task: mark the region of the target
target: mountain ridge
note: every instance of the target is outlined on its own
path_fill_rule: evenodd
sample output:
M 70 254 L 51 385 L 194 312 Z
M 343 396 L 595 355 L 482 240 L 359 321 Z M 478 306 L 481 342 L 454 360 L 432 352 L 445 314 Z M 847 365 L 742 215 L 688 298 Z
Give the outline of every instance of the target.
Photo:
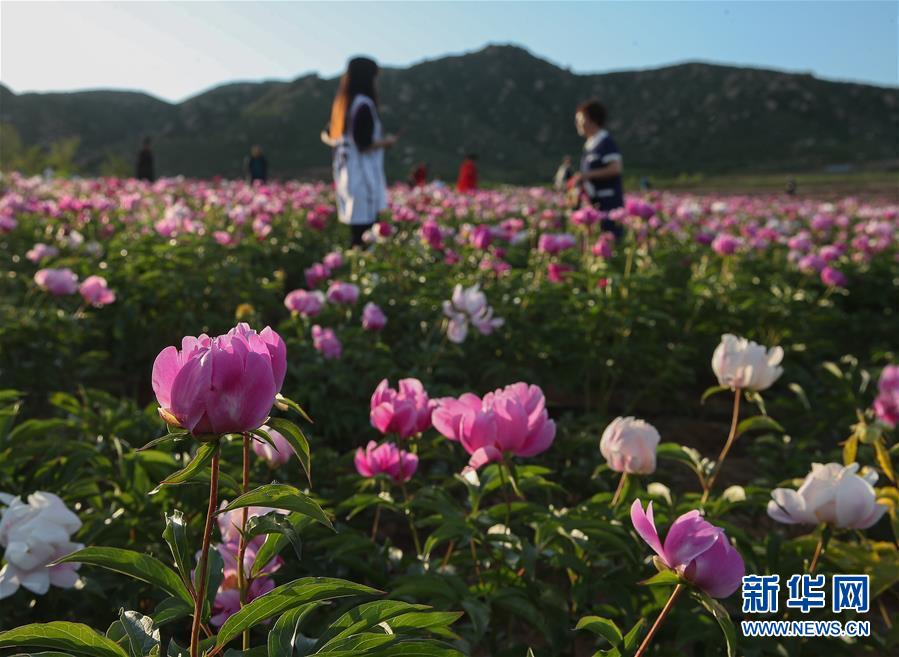
M 491 45 L 479 51 L 424 60 L 405 68 L 383 67 L 380 83 L 381 111 L 388 130 L 404 129 L 400 144 L 388 156 L 388 173 L 399 178 L 417 161 L 428 161 L 435 175 L 451 178 L 464 151 L 477 150 L 484 178 L 510 182 L 535 182 L 547 179 L 563 154 L 577 156 L 581 143 L 573 128 L 574 107 L 582 99 L 597 95 L 610 107 L 609 127 L 624 152 L 627 170 L 651 173 L 705 172 L 710 173 L 813 170 L 837 163 L 857 166 L 895 159 L 899 133 L 899 89 L 861 83 L 825 81 L 806 72 L 794 73 L 693 61 L 646 69 L 587 74 L 569 71 L 515 46 Z M 18 94 L 0 84 L 0 121 L 13 126 L 26 146 L 77 136 L 82 141 L 75 161 L 87 172 L 96 172 L 110 156 L 131 161 L 144 134 L 154 136 L 160 175 L 239 176 L 243 159 L 252 143 L 264 145 L 275 177 L 321 178 L 329 174 L 329 154 L 317 137 L 327 118 L 338 80 L 307 72 L 291 80 L 234 81 L 208 89 L 175 104 L 140 91 L 114 89 Z

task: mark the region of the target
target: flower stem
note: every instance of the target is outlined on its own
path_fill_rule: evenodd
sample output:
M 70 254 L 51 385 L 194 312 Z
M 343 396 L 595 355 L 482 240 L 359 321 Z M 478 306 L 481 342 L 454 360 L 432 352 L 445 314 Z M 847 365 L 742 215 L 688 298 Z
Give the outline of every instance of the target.
M 416 551 L 416 555 L 420 557 L 422 553 L 420 541 L 417 530 L 414 523 L 414 517 L 412 512 L 408 493 L 405 485 L 402 485 L 402 489 L 406 505 L 404 512 L 407 518 L 410 529 L 413 539 Z
M 245 571 L 244 562 L 247 544 L 245 534 L 248 517 L 249 509 L 245 506 L 242 511 L 237 563 L 237 570 L 239 598 L 241 608 L 247 603 L 249 584 Z M 243 433 L 243 461 L 242 484 L 242 493 L 249 492 L 250 461 L 249 456 L 250 438 L 248 433 Z M 249 630 L 244 630 L 242 634 L 242 642 L 243 650 L 249 650 Z
M 822 531 L 810 564 L 808 574 L 812 576 L 815 572 L 824 549 L 825 541 L 825 531 Z
M 619 482 L 610 505 L 614 508 L 617 507 L 621 496 L 623 492 L 626 487 L 627 477 L 627 472 L 622 472 Z
M 484 584 L 481 571 L 480 564 L 478 559 L 476 546 L 473 535 L 469 541 L 470 550 L 475 570 L 480 584 L 483 586 Z
M 510 528 L 511 512 L 511 502 L 505 476 L 505 468 L 504 463 L 500 462 L 498 466 L 503 494 L 505 501 L 506 508 L 505 523 L 506 528 Z
M 450 542 L 441 563 L 441 568 L 445 568 L 447 566 L 452 555 L 453 554 L 456 543 L 455 539 L 450 541 Z
M 734 395 L 734 401 L 732 419 L 730 431 L 724 447 L 721 452 L 710 476 L 705 485 L 701 503 L 704 504 L 707 500 L 726 457 L 736 438 L 740 407 L 741 389 L 736 389 Z
M 208 555 L 214 517 L 218 502 L 218 489 L 219 461 L 220 453 L 217 445 L 211 463 L 209 498 L 200 559 L 197 569 L 198 582 L 192 624 L 190 648 L 190 657 L 199 657 L 199 634 L 206 595 Z
M 676 599 L 683 589 L 683 584 L 678 584 L 673 591 L 664 607 L 636 652 L 634 657 L 642 657 L 648 648 L 653 638 L 663 621 L 670 611 Z
M 379 525 L 381 510 L 381 505 L 377 504 L 371 531 L 371 539 L 373 542 L 376 541 Z

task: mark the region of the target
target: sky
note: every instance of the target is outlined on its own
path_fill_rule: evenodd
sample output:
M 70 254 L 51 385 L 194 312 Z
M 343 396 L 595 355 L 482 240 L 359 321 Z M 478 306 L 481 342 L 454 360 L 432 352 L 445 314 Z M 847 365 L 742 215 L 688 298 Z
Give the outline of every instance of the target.
M 50 2 L 1 0 L 0 5 L 0 81 L 17 92 L 108 88 L 142 90 L 169 101 L 179 101 L 216 85 L 233 80 L 291 79 L 313 71 L 327 78 L 338 75 L 350 55 L 365 53 L 384 65 L 405 66 L 423 60 L 480 49 L 488 43 L 515 43 L 554 63 L 581 73 L 656 67 L 679 62 L 697 60 L 812 73 L 821 78 L 899 86 L 899 2 L 823 1 L 791 2 L 780 1 L 542 2 Z

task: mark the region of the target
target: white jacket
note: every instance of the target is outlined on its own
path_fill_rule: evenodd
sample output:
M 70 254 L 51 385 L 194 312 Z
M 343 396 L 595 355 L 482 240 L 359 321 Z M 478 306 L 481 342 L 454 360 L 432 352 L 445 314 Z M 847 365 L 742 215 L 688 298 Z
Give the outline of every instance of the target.
M 367 104 L 372 114 L 374 122 L 373 142 L 383 139 L 383 130 L 376 106 L 370 97 L 358 94 L 354 99 L 348 113 L 344 134 L 334 149 L 333 160 L 333 172 L 336 189 L 338 216 L 340 222 L 347 224 L 370 224 L 376 221 L 378 214 L 387 208 L 386 178 L 384 171 L 384 151 L 381 147 L 360 152 L 353 140 L 353 118 L 360 107 Z

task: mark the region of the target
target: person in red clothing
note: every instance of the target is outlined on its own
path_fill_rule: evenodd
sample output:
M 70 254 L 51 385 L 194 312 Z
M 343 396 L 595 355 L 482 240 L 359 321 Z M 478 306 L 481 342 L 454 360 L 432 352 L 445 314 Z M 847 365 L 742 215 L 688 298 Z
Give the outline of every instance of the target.
M 410 172 L 409 179 L 409 183 L 411 187 L 421 187 L 427 185 L 428 165 L 426 162 L 421 162 Z
M 459 192 L 466 193 L 476 190 L 478 187 L 478 175 L 476 166 L 477 154 L 473 153 L 469 153 L 465 158 L 460 167 L 458 176 L 457 189 Z

